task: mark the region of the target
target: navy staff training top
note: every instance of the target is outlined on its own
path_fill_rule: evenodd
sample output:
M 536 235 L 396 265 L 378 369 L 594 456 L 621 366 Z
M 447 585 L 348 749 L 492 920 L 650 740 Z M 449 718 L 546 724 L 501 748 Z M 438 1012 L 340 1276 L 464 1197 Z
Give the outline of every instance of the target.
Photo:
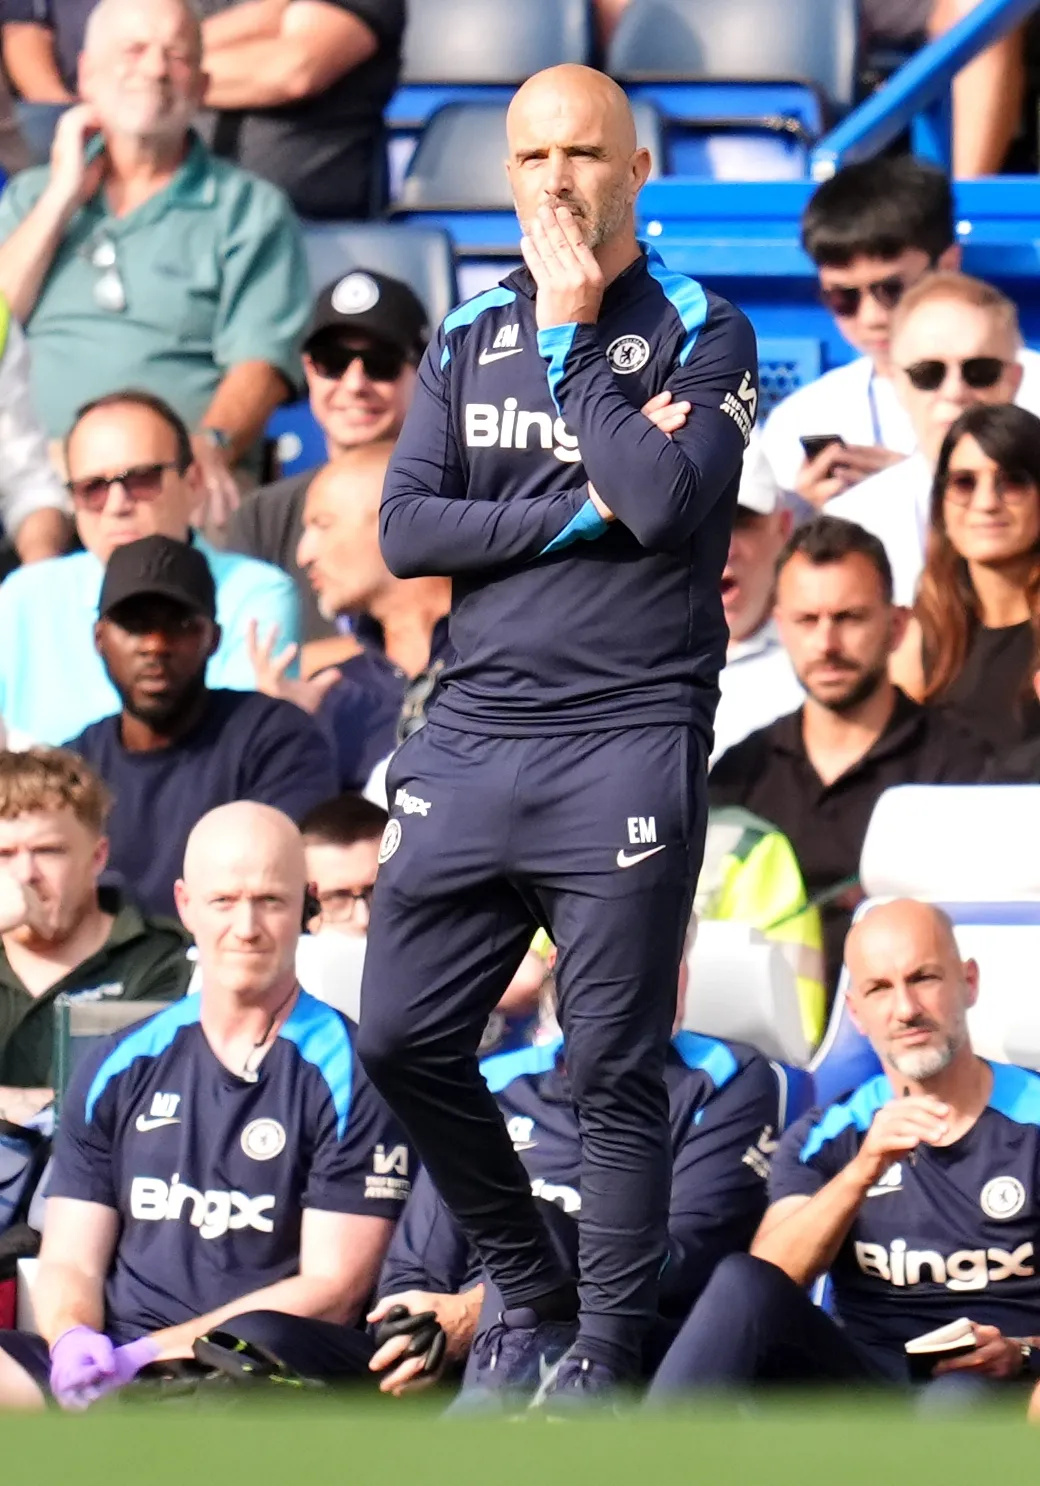
M 302 992 L 251 1082 L 231 1072 L 214 1055 L 199 1023 L 201 997 L 192 995 L 107 1041 L 77 1071 L 61 1118 L 48 1194 L 102 1204 L 119 1212 L 122 1227 L 105 1291 L 106 1332 L 120 1341 L 188 1320 L 298 1272 L 302 1208 L 396 1219 L 409 1192 L 410 1151 L 355 1056 L 351 1026 L 338 1012 Z
M 454 579 L 450 634 L 454 653 L 430 716 L 457 729 L 495 735 L 550 735 L 655 723 L 686 725 L 709 737 L 727 638 L 719 591 L 735 508 L 742 458 L 758 406 L 755 333 L 742 313 L 683 274 L 670 271 L 648 247 L 606 290 L 598 323 L 536 329 L 534 281 L 525 267 L 447 316 L 422 361 L 414 400 L 388 470 L 381 511 L 381 546 L 389 568 L 399 576 L 445 575 Z M 693 405 L 685 427 L 670 440 L 638 410 L 665 388 Z M 617 520 L 605 524 L 587 495 L 590 480 Z
M 904 1342 L 962 1317 L 999 1328 L 1007 1336 L 1033 1335 L 1040 1315 L 1040 1284 L 1036 1272 L 1040 1231 L 1040 1076 L 1015 1066 L 991 1064 L 994 1080 L 989 1102 L 972 1128 L 956 1142 L 946 1147 L 918 1146 L 913 1164 L 907 1158 L 894 1163 L 869 1190 L 830 1269 L 837 1311 L 851 1338 L 884 1359 L 902 1351 Z M 850 1163 L 857 1153 L 876 1112 L 895 1096 L 885 1075 L 877 1075 L 827 1111 L 813 1110 L 786 1133 L 774 1157 L 770 1185 L 771 1202 L 796 1194 L 813 1195 Z

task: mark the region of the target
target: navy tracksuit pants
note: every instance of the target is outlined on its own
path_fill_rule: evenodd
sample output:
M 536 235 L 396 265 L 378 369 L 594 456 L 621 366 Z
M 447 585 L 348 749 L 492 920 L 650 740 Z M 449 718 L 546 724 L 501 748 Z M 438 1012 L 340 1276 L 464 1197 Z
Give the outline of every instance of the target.
M 372 1079 L 404 1124 L 431 1176 L 510 1308 L 573 1295 L 573 1280 L 553 1250 L 495 1103 L 479 1073 L 476 1051 L 486 1019 L 508 985 L 538 925 L 546 926 L 559 950 L 556 979 L 567 1061 L 582 1141 L 580 1247 L 580 1338 L 584 1354 L 626 1373 L 638 1368 L 643 1333 L 656 1317 L 657 1281 L 665 1256 L 672 1148 L 663 1067 L 674 1014 L 678 970 L 703 848 L 706 814 L 705 749 L 691 730 L 660 725 L 555 737 L 500 738 L 454 730 L 431 720 L 392 759 L 386 783 L 392 815 L 382 847 L 366 954 L 358 1051 Z

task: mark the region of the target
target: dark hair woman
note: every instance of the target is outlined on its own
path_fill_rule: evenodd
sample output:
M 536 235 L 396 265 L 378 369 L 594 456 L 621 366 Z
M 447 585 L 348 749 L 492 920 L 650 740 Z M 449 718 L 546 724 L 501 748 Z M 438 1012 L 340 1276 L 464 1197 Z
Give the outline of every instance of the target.
M 1018 406 L 1000 405 L 970 407 L 952 424 L 941 449 L 933 483 L 925 570 L 920 581 L 915 612 L 921 635 L 921 694 L 924 700 L 947 709 L 996 750 L 1004 750 L 1023 739 L 1040 735 L 1040 710 L 1033 682 L 1040 665 L 1040 419 Z

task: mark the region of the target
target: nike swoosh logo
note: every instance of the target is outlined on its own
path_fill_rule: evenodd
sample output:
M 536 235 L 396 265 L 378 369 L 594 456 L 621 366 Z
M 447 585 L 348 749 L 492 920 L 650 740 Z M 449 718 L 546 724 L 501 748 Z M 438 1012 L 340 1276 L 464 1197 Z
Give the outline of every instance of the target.
M 527 1151 L 533 1149 L 537 1146 L 538 1142 L 534 1141 L 522 1141 L 513 1143 L 513 1149 L 517 1152 Z
M 136 1129 L 144 1134 L 164 1126 L 175 1125 L 181 1123 L 180 1118 L 168 1117 L 158 1117 L 152 1118 L 141 1115 L 136 1120 Z
M 499 360 L 513 355 L 520 354 L 523 348 L 519 348 L 497 351 L 482 350 L 478 359 L 478 364 L 484 366 Z
M 901 1186 L 875 1186 L 868 1189 L 866 1196 L 871 1197 L 893 1193 L 901 1192 L 903 1190 Z
M 664 850 L 666 845 L 660 845 L 645 851 L 630 855 L 623 849 L 618 852 L 616 860 L 617 866 L 623 869 L 631 867 Z

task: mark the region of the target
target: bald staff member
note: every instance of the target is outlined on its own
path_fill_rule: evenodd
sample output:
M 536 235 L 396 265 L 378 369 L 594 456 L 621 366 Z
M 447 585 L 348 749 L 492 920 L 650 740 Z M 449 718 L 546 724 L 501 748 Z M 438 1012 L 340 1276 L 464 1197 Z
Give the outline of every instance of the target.
M 210 811 L 190 835 L 176 903 L 198 949 L 202 991 L 108 1040 L 77 1074 L 61 1114 L 33 1304 L 42 1335 L 0 1331 L 0 1408 L 38 1408 L 49 1394 L 64 1408 L 81 1409 L 148 1370 L 192 1358 L 201 1337 L 232 1351 L 239 1342 L 261 1344 L 297 1373 L 313 1378 L 338 1378 L 364 1372 L 373 1346 L 352 1326 L 373 1286 L 408 1187 L 408 1148 L 354 1058 L 351 1024 L 300 989 L 293 968 L 307 878 L 302 837 L 288 817 L 267 805 L 239 802 Z
M 600 72 L 570 64 L 534 75 L 516 94 L 508 111 L 508 172 L 523 233 L 524 268 L 447 316 L 428 351 L 384 488 L 380 531 L 386 564 L 397 576 L 442 575 L 452 578 L 451 655 L 425 728 L 394 754 L 387 781 L 392 816 L 384 836 L 366 958 L 359 1052 L 506 1302 L 500 1321 L 476 1339 L 476 1383 L 488 1393 L 525 1398 L 549 1372 L 544 1398 L 606 1392 L 637 1373 L 667 1251 L 670 1151 L 665 1067 L 681 952 L 703 848 L 706 766 L 727 636 L 719 595 L 744 452 L 758 400 L 755 337 L 744 315 L 662 261 L 634 235 L 634 203 L 651 167 L 623 92 Z M 475 1057 L 481 1031 L 540 925 L 560 948 L 556 972 L 567 1065 L 581 1136 L 580 1281 L 556 1256 Z M 674 418 L 661 427 L 643 407 L 657 397 Z
M 910 899 L 872 908 L 852 927 L 846 945 L 848 1011 L 877 1054 L 884 1071 L 829 1108 L 813 1110 L 786 1133 L 773 1157 L 769 1207 L 748 1255 L 731 1256 L 721 1263 L 661 1366 L 650 1395 L 662 1401 L 687 1392 L 764 1383 L 910 1383 L 906 1343 L 967 1317 L 971 1349 L 959 1356 L 925 1355 L 913 1377 L 920 1382 L 960 1374 L 960 1386 L 1002 1384 L 1035 1374 L 1040 1284 L 1036 1271 L 1040 1229 L 1040 1077 L 1016 1066 L 986 1062 L 972 1051 L 966 1018 L 980 991 L 978 966 L 960 958 L 950 921 L 940 909 Z M 830 1272 L 836 1318 L 813 1305 L 809 1293 L 815 1279 Z

